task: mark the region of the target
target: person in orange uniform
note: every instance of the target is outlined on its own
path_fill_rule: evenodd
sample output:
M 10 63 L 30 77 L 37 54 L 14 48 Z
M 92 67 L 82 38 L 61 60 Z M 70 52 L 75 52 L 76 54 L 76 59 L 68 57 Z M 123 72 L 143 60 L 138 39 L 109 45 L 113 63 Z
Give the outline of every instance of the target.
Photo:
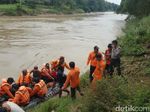
M 30 95 L 27 87 L 23 86 L 19 86 L 21 87 L 17 86 L 19 87 L 18 91 L 15 93 L 15 97 L 13 99 L 9 99 L 9 101 L 13 102 L 21 106 L 24 106 L 28 104 L 30 100 Z
M 59 60 L 54 61 L 51 63 L 52 69 L 53 70 L 55 70 L 57 74 L 57 80 L 59 84 L 60 89 L 61 89 L 66 80 L 66 75 L 64 74 L 64 70 L 66 67 L 69 71 L 70 68 L 66 62 L 65 63 L 65 59 L 62 55 L 59 59 Z M 69 96 L 69 91 L 66 89 L 63 90 L 63 91 L 68 93 Z M 59 97 L 63 96 L 62 95 L 62 91 L 59 92 Z
M 99 51 L 99 47 L 98 46 L 94 46 L 94 51 L 90 53 L 88 57 L 87 64 L 88 66 L 90 63 L 90 70 L 89 79 L 91 83 L 93 79 L 93 76 L 92 75 L 96 67 L 96 55 L 98 54 L 102 55 L 101 54 Z
M 68 65 L 65 61 L 65 57 L 61 56 L 59 59 L 51 62 L 51 69 L 57 71 L 60 69 L 63 69 L 61 70 L 64 71 L 64 68 L 70 69 Z M 61 68 L 61 67 L 62 67 L 63 68 Z
M 96 81 L 101 80 L 104 72 L 105 68 L 106 65 L 104 60 L 102 59 L 102 55 L 98 54 L 97 53 L 96 58 L 97 64 L 95 69 L 93 73 L 93 79 L 92 83 L 93 87 L 95 87 Z
M 17 83 L 19 86 L 26 85 L 24 86 L 29 86 L 31 84 L 32 80 L 32 79 L 29 72 L 28 73 L 27 69 L 24 69 L 20 75 Z
M 4 99 L 4 101 L 8 100 L 10 98 L 14 98 L 13 94 L 11 92 L 11 87 L 12 89 L 11 85 L 14 81 L 14 79 L 10 77 L 6 80 L 3 80 L 1 85 L 0 88 L 0 97 Z
M 53 82 L 54 80 L 54 78 L 52 77 L 49 63 L 46 63 L 41 70 L 41 79 L 44 80 L 44 81 L 46 84 L 50 82 Z
M 48 91 L 47 87 L 44 81 L 43 80 L 39 80 L 41 79 L 37 77 L 36 78 L 35 77 L 33 81 L 37 84 L 34 85 L 33 91 L 32 91 L 30 96 L 32 97 L 33 96 L 40 97 L 38 98 L 43 98 L 46 94 Z
M 77 89 L 82 97 L 83 95 L 83 93 L 81 93 L 79 85 L 80 83 L 80 78 L 79 77 L 80 71 L 78 67 L 75 67 L 75 63 L 74 62 L 70 62 L 69 64 L 70 68 L 70 72 L 68 73 L 67 78 L 63 87 L 62 86 L 62 90 L 66 89 L 68 85 L 69 84 L 70 84 L 71 90 L 71 95 L 72 99 L 75 99 L 76 97 L 76 91 Z
M 110 44 L 109 43 L 108 48 L 105 52 L 106 65 L 106 69 L 105 67 L 107 73 L 110 75 L 112 74 L 110 72 L 112 71 L 110 70 L 111 68 L 110 69 L 111 63 L 111 54 L 112 48 L 112 44 Z

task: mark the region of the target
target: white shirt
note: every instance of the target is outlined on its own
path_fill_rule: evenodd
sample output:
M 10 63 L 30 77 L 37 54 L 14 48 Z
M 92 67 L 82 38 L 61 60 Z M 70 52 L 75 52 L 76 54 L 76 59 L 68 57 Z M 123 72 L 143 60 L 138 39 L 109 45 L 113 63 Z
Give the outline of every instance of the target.
M 11 111 L 9 112 L 25 112 L 23 109 L 16 104 L 12 102 L 6 101 L 8 102 L 6 102 L 3 104 L 4 106 L 7 105 L 10 107 Z
M 111 57 L 111 59 L 119 59 L 120 57 L 121 48 L 119 47 L 115 48 L 112 48 Z

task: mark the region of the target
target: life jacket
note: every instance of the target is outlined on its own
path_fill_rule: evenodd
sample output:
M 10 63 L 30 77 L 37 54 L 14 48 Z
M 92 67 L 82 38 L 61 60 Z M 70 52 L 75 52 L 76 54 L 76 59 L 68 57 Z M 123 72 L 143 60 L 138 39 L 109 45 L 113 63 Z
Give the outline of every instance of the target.
M 109 49 L 108 48 L 105 52 L 105 54 L 106 64 L 110 65 L 111 61 L 111 53 Z
M 29 85 L 31 82 L 31 77 L 29 71 L 26 76 L 22 76 L 24 75 L 21 73 L 18 80 L 18 84 L 21 85 L 24 83 Z
M 67 62 L 65 62 L 61 64 L 60 65 L 59 60 L 55 60 L 57 61 L 52 61 L 51 64 L 51 68 L 52 70 L 64 72 L 64 68 L 67 67 L 65 68 L 70 69 L 68 65 L 65 63 Z
M 7 93 L 4 91 L 4 88 L 9 88 L 9 91 L 11 89 L 11 85 L 6 82 L 8 81 L 3 81 L 1 86 L 0 87 L 0 96 L 4 95 L 5 94 Z
M 2 84 L 7 82 L 7 80 L 6 79 L 2 79 Z
M 97 62 L 96 64 L 97 60 L 96 62 L 96 55 L 94 51 L 90 53 L 88 58 L 87 65 L 90 63 L 91 66 L 96 66 Z M 98 54 L 102 55 L 99 51 Z
M 96 83 L 97 81 L 102 79 L 102 77 L 106 64 L 104 60 L 100 60 L 102 61 L 97 61 L 97 64 L 93 74 L 92 87 L 95 91 L 96 85 Z
M 35 86 L 39 86 L 40 89 L 39 90 L 37 94 L 39 96 L 44 96 L 48 91 L 47 87 L 44 81 L 42 80 L 40 80 L 40 82 L 36 84 L 35 85 Z
M 30 99 L 30 95 L 27 88 L 25 86 L 21 86 L 17 92 L 15 93 L 18 94 L 22 97 L 19 97 L 22 99 L 19 99 L 20 101 L 19 100 L 20 104 L 24 104 L 24 105 L 29 103 Z
M 51 65 L 51 69 L 52 71 L 56 71 L 57 70 L 57 66 L 59 62 L 59 60 L 54 60 L 50 63 Z
M 101 80 L 102 78 L 103 73 L 106 65 L 104 61 L 105 60 L 100 60 L 102 61 L 97 61 L 97 65 L 93 74 L 94 80 Z
M 50 69 L 48 69 L 45 67 L 44 66 L 41 70 L 41 75 L 44 76 L 47 74 L 51 74 L 51 73 Z

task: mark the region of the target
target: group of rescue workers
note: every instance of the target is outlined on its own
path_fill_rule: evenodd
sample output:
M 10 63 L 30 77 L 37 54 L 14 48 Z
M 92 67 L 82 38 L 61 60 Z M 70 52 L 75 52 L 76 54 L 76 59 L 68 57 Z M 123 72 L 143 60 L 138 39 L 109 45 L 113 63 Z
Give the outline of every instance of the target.
M 74 99 L 76 98 L 76 91 L 78 91 L 82 97 L 84 95 L 81 91 L 79 86 L 80 82 L 80 72 L 79 68 L 75 65 L 75 62 L 71 61 L 68 65 L 65 60 L 65 59 L 62 55 L 59 59 L 52 61 L 48 63 L 44 64 L 41 70 L 39 70 L 38 66 L 34 66 L 33 70 L 29 71 L 30 70 L 25 69 L 21 72 L 17 81 L 15 83 L 14 78 L 10 77 L 6 79 L 2 79 L 2 83 L 0 86 L 0 101 L 3 102 L 5 101 L 12 102 L 20 106 L 24 106 L 28 105 L 31 100 L 35 98 L 38 98 L 43 99 L 47 93 L 49 87 L 55 87 L 56 83 L 59 84 L 60 91 L 59 92 L 59 97 L 63 96 L 62 95 L 62 91 L 66 92 L 69 96 L 71 92 L 71 98 Z M 99 52 L 99 48 L 98 46 L 94 46 L 94 51 L 91 52 L 88 57 L 87 64 L 88 66 L 90 63 L 90 68 L 89 79 L 92 86 L 94 86 L 97 81 L 102 79 L 103 75 L 105 78 L 107 75 L 111 77 L 113 76 L 114 68 L 116 68 L 118 75 L 121 75 L 120 64 L 120 46 L 119 48 L 118 43 L 115 39 L 112 43 L 108 45 L 108 49 L 103 53 Z M 65 75 L 64 70 L 65 72 L 65 68 L 69 70 L 68 75 Z M 7 112 L 12 112 L 5 107 L 6 111 Z M 67 89 L 69 84 L 70 84 L 70 91 Z

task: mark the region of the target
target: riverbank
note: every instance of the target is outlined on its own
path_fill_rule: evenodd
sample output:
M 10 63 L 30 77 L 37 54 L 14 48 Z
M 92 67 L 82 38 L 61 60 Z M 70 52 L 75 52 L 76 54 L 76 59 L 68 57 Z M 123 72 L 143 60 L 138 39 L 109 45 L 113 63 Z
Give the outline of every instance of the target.
M 104 79 L 101 81 L 97 83 L 97 86 L 95 91 L 91 90 L 88 84 L 88 77 L 87 73 L 81 77 L 81 88 L 85 94 L 84 97 L 78 97 L 76 101 L 72 101 L 69 97 L 65 97 L 61 99 L 56 98 L 50 99 L 50 100 L 39 105 L 30 111 L 29 112 L 64 112 L 97 112 L 101 111 L 102 112 L 106 112 L 110 111 L 114 112 L 123 107 L 122 109 L 127 107 L 131 108 L 132 107 L 136 112 L 138 108 L 143 110 L 142 111 L 146 112 L 150 111 L 150 67 L 149 69 L 150 63 L 150 44 L 149 46 L 150 40 L 150 17 L 146 17 L 142 19 L 136 19 L 128 21 L 126 25 L 126 28 L 123 29 L 124 33 L 124 35 L 118 39 L 120 43 L 120 45 L 122 49 L 122 73 L 123 77 L 114 76 L 112 79 L 108 78 Z
M 44 15 L 49 14 L 55 14 L 59 15 L 64 14 L 71 14 L 80 13 L 84 13 L 86 12 L 81 9 L 76 9 L 72 10 L 68 9 L 63 9 L 54 7 L 50 7 L 43 5 L 39 5 L 35 7 L 37 8 L 32 8 L 25 5 L 15 4 L 0 4 L 0 15 L 3 16 L 24 16 L 22 15 L 26 16 L 24 15 L 32 16 L 44 14 Z
M 10 3 L 11 2 L 4 1 L 0 1 L 0 15 L 15 16 L 30 15 L 30 16 L 42 14 L 59 14 L 57 15 L 64 14 L 69 14 L 84 13 L 97 12 L 114 11 L 118 8 L 118 5 L 116 4 L 107 2 L 103 0 L 101 1 L 95 0 L 95 1 L 91 3 L 89 0 L 85 1 L 79 0 L 81 1 L 75 0 L 53 1 L 45 1 L 47 0 L 39 1 L 29 0 L 27 1 L 14 1 Z

